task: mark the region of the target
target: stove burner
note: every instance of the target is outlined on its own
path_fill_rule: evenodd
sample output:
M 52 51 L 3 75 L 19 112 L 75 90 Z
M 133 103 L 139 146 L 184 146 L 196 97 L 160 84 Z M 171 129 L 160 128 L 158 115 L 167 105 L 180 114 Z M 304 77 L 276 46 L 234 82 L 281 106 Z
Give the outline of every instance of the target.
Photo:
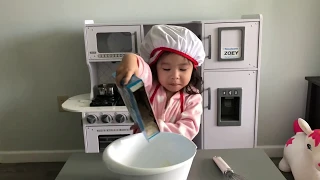
M 101 95 L 97 95 L 92 101 L 90 104 L 91 107 L 104 106 L 125 106 L 125 105 L 121 97 L 122 96 L 113 96 Z

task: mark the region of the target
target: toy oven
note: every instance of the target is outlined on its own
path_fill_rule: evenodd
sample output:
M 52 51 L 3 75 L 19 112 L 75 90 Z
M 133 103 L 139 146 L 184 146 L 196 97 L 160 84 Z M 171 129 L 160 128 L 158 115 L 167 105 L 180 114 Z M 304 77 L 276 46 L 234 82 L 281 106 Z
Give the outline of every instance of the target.
M 107 146 L 114 141 L 120 138 L 133 134 L 133 131 L 129 128 L 132 126 L 120 126 L 122 125 L 116 126 L 111 126 L 106 125 L 102 126 L 88 126 L 83 128 L 84 137 L 85 151 L 87 153 L 102 153 Z

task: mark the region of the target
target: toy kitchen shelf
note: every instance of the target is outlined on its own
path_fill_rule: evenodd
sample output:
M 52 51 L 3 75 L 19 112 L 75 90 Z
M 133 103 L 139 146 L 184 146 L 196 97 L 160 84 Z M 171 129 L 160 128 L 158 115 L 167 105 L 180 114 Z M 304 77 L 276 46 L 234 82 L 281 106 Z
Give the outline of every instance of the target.
M 198 142 L 197 146 L 201 149 L 246 148 L 254 148 L 257 144 L 257 131 L 261 57 L 262 25 L 262 15 L 258 14 L 252 15 L 244 15 L 240 19 L 226 20 L 215 20 L 171 22 L 131 23 L 107 24 L 95 23 L 91 20 L 85 21 L 84 30 L 84 36 L 86 59 L 90 76 L 91 88 L 90 94 L 76 96 L 69 99 L 62 106 L 66 111 L 77 112 L 105 111 L 111 108 L 115 108 L 125 110 L 125 107 L 89 107 L 90 101 L 97 96 L 96 90 L 96 86 L 103 83 L 114 83 L 111 74 L 116 70 L 116 66 L 125 53 L 134 53 L 139 54 L 139 47 L 143 40 L 145 35 L 153 25 L 160 24 L 166 24 L 183 26 L 191 30 L 202 40 L 206 54 L 206 58 L 203 65 L 199 69 L 204 82 L 203 89 L 203 109 L 202 121 L 200 131 L 196 138 Z

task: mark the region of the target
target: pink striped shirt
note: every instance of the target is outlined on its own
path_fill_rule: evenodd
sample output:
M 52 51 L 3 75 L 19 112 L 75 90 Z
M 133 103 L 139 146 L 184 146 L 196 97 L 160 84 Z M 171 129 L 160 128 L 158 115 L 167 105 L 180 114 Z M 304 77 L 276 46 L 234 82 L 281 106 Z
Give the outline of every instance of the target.
M 201 120 L 201 116 L 203 111 L 202 104 L 202 98 L 201 94 L 190 95 L 184 92 L 178 92 L 172 96 L 168 103 L 167 107 L 165 107 L 167 99 L 165 90 L 160 84 L 153 80 L 151 70 L 148 64 L 138 55 L 138 64 L 139 68 L 138 77 L 142 79 L 145 85 L 146 90 L 150 99 L 151 103 L 155 116 L 161 132 L 171 132 L 180 134 L 191 140 L 198 134 Z

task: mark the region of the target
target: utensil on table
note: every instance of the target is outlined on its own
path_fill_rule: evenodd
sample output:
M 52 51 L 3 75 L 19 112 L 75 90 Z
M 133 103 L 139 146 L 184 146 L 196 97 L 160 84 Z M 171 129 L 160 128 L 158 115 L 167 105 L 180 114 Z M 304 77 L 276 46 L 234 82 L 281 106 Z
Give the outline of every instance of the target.
M 213 160 L 215 163 L 219 168 L 223 174 L 226 179 L 229 180 L 244 180 L 246 179 L 242 176 L 241 176 L 233 171 L 227 163 L 219 156 L 215 156 L 214 155 Z

